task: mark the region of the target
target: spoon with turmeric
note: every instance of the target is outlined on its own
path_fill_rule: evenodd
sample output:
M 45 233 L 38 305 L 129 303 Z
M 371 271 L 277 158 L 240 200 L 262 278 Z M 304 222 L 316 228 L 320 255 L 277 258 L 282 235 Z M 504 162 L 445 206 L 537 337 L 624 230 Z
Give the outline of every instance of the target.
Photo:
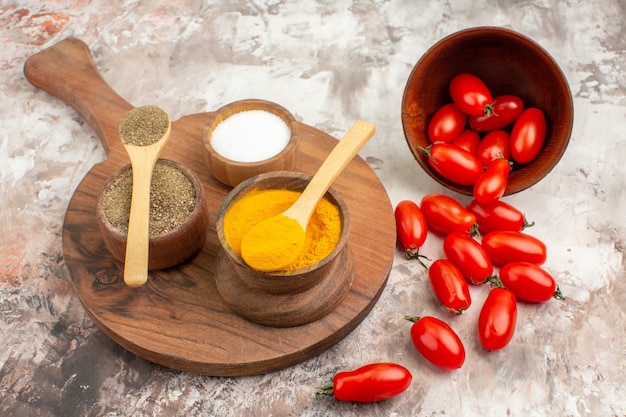
M 142 285 L 147 281 L 148 273 L 149 245 L 150 201 L 151 182 L 153 170 L 158 158 L 170 135 L 171 127 L 170 118 L 165 111 L 155 106 L 143 106 L 132 109 L 123 116 L 120 123 L 119 131 L 122 142 L 130 158 L 132 170 L 132 191 L 125 256 L 124 267 L 124 283 L 131 287 L 137 287 Z
M 310 218 L 316 207 L 331 185 L 362 147 L 375 133 L 375 125 L 359 120 L 352 126 L 327 157 L 295 203 L 282 213 L 260 222 L 248 231 L 243 238 L 241 245 L 241 253 L 244 260 L 251 268 L 263 272 L 270 272 L 282 269 L 295 261 L 302 251 L 305 244 L 306 231 Z

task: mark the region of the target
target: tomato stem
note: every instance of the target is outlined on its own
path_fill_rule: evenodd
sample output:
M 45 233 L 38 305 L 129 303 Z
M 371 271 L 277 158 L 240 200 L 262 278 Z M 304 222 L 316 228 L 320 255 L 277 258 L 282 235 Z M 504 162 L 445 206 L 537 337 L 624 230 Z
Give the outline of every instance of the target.
M 470 276 L 469 279 L 468 279 L 471 284 L 476 285 L 480 285 L 486 283 L 487 281 L 491 276 L 488 276 L 486 277 L 482 280 L 478 281 L 473 278 L 473 276 Z
M 421 316 L 411 316 L 407 315 L 403 318 L 409 321 L 414 323 L 420 320 L 421 318 Z
M 405 251 L 405 255 L 406 259 L 410 260 L 415 259 L 426 269 L 428 269 L 428 266 L 423 262 L 421 258 L 423 258 L 429 261 L 431 261 L 432 260 L 425 255 L 419 254 L 419 247 L 417 250 L 407 249 Z
M 501 288 L 505 288 L 505 287 L 498 275 L 494 274 L 486 278 L 483 282 L 484 284 L 489 283 L 492 287 Z
M 425 148 L 420 146 L 418 146 L 418 149 L 425 153 L 430 160 L 434 163 L 438 163 L 437 162 L 434 158 L 431 153 L 432 148 L 434 144 L 432 144 Z
M 509 160 L 507 160 L 502 152 L 499 152 L 497 156 L 498 159 L 502 159 L 508 162 L 509 167 L 512 167 L 513 165 L 513 161 Z
M 478 223 L 474 223 L 471 227 L 469 231 L 469 236 L 472 237 L 479 237 L 481 236 Z
M 457 310 L 452 308 L 447 309 L 452 313 L 458 316 L 462 315 L 467 309 L 467 307 L 465 307 Z
M 564 295 L 561 291 L 559 286 L 557 284 L 557 287 L 554 294 L 554 298 L 560 301 L 566 300 L 564 299 L 566 298 Z
M 523 220 L 524 222 L 522 226 L 522 230 L 524 230 L 526 228 L 531 227 L 535 225 L 535 222 L 528 222 L 527 218 L 526 217 L 524 213 L 523 218 Z
M 316 396 L 324 395 L 329 396 L 333 396 L 334 392 L 333 387 L 334 389 L 333 383 L 329 383 L 329 384 L 319 387 L 317 391 L 316 392 Z
M 484 109 L 484 114 L 486 117 L 497 116 L 498 116 L 496 112 L 495 111 L 495 105 L 494 107 L 495 102 L 490 104 L 485 105 Z

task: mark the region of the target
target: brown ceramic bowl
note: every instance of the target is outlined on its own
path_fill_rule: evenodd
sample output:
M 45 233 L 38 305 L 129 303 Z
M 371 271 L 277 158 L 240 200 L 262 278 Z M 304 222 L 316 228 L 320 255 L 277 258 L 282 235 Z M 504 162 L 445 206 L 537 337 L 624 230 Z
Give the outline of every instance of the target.
M 205 158 L 209 170 L 216 179 L 229 186 L 233 187 L 245 180 L 261 173 L 284 170 L 292 170 L 295 166 L 297 154 L 297 142 L 298 130 L 295 118 L 287 109 L 273 102 L 257 99 L 248 99 L 234 102 L 222 107 L 210 115 L 204 127 L 202 139 L 205 149 Z M 217 152 L 212 143 L 212 135 L 216 127 L 227 118 L 237 113 L 251 110 L 260 110 L 269 112 L 281 118 L 291 131 L 291 136 L 285 148 L 277 154 L 266 159 L 253 162 L 239 162 L 228 158 Z
M 148 269 L 153 270 L 169 268 L 179 264 L 190 258 L 201 249 L 205 241 L 209 226 L 209 216 L 202 183 L 195 173 L 187 167 L 175 161 L 160 158 L 156 164 L 164 164 L 174 168 L 183 173 L 191 182 L 195 191 L 194 207 L 187 220 L 179 226 L 171 231 L 150 236 L 149 243 L 149 252 Z M 97 209 L 97 216 L 99 227 L 106 245 L 113 257 L 119 261 L 124 263 L 127 233 L 113 226 L 107 217 L 103 209 L 103 197 L 106 189 L 123 174 L 132 169 L 129 163 L 113 174 L 104 184 L 98 198 Z
M 224 301 L 236 312 L 245 318 L 258 323 L 278 327 L 290 327 L 314 321 L 330 312 L 339 304 L 350 289 L 353 278 L 352 258 L 347 243 L 350 225 L 348 209 L 343 199 L 332 187 L 326 194 L 326 198 L 338 207 L 342 224 L 342 230 L 339 241 L 331 253 L 320 261 L 308 267 L 291 271 L 266 273 L 257 271 L 249 267 L 244 261 L 230 246 L 226 238 L 224 228 L 224 216 L 233 204 L 248 192 L 257 189 L 283 189 L 303 191 L 310 181 L 311 176 L 291 171 L 279 171 L 258 175 L 243 182 L 233 189 L 226 197 L 217 215 L 216 228 L 221 247 L 221 253 L 218 257 L 216 280 L 218 290 Z
M 544 111 L 547 124 L 547 133 L 544 147 L 538 156 L 528 164 L 516 166 L 511 172 L 505 195 L 516 193 L 534 185 L 548 174 L 560 160 L 568 144 L 572 129 L 574 112 L 571 93 L 566 78 L 553 58 L 539 45 L 525 36 L 511 30 L 495 27 L 478 27 L 460 31 L 444 38 L 427 50 L 414 67 L 408 79 L 403 95 L 401 116 L 405 138 L 413 155 L 421 167 L 434 179 L 447 188 L 466 195 L 472 195 L 472 187 L 455 184 L 439 175 L 429 164 L 426 156 L 418 147 L 428 147 L 427 127 L 431 118 L 438 108 L 452 101 L 448 92 L 448 84 L 455 75 L 462 72 L 471 73 L 481 78 L 487 85 L 494 97 L 506 94 L 518 95 L 523 101 L 526 108 L 537 107 Z

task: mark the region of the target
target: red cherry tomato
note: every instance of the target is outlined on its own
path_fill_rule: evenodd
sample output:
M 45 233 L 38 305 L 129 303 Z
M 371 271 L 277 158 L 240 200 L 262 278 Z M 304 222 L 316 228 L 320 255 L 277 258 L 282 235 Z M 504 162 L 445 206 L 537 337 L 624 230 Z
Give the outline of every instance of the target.
M 428 137 L 431 143 L 440 142 L 450 143 L 461 134 L 465 127 L 467 118 L 467 115 L 460 110 L 454 103 L 448 103 L 437 110 L 429 122 L 427 131 Z
M 476 220 L 481 234 L 486 234 L 492 231 L 514 231 L 519 232 L 534 225 L 534 222 L 529 223 L 522 212 L 513 206 L 501 200 L 495 202 L 490 204 L 482 204 L 475 200 L 473 200 L 465 207 L 476 216 Z
M 542 148 L 545 141 L 547 128 L 545 116 L 542 110 L 535 108 L 527 108 L 519 117 L 513 126 L 510 138 L 511 142 L 510 146 L 512 159 L 521 164 L 525 164 L 530 162 L 538 155 Z
M 419 317 L 407 316 L 404 318 L 414 323 L 411 328 L 411 336 L 416 349 L 431 363 L 445 370 L 452 370 L 461 368 L 465 359 L 465 351 L 464 346 L 461 340 L 454 330 L 445 322 L 437 318 L 429 316 Z
M 461 233 L 451 233 L 444 238 L 443 249 L 446 256 L 460 271 L 464 277 L 466 281 L 472 284 L 480 284 L 486 281 L 493 273 L 493 264 L 480 244 L 473 238 Z
M 429 267 L 428 274 L 431 285 L 437 297 L 450 312 L 458 315 L 463 313 L 471 304 L 471 297 L 468 285 L 460 270 L 450 261 L 446 259 L 438 259 Z
M 515 295 L 510 291 L 504 288 L 493 288 L 490 291 L 483 305 L 479 314 L 478 325 L 478 334 L 480 342 L 485 349 L 492 351 L 502 349 L 509 343 L 512 338 L 515 331 L 517 318 L 517 308 Z
M 454 232 L 463 233 L 473 235 L 476 231 L 476 219 L 474 215 L 466 209 L 456 200 L 444 194 L 427 194 L 422 199 L 420 204 L 422 212 L 425 216 L 428 227 L 435 232 L 445 235 Z
M 522 100 L 518 97 L 513 95 L 503 95 L 494 98 L 493 103 L 493 111 L 488 115 L 469 116 L 468 121 L 470 128 L 478 132 L 486 132 L 501 129 L 511 124 L 520 116 L 523 111 L 524 107 Z
M 465 73 L 461 73 L 452 78 L 449 84 L 449 92 L 453 101 L 462 111 L 471 116 L 489 115 L 493 110 L 493 101 L 491 93 L 485 83 L 478 77 L 472 74 Z
M 485 135 L 478 145 L 475 153 L 481 165 L 487 167 L 494 160 L 500 158 L 511 160 L 510 149 L 510 137 L 509 133 L 503 130 L 494 130 Z
M 508 160 L 499 158 L 492 161 L 484 172 L 479 176 L 474 185 L 473 190 L 474 199 L 483 204 L 489 204 L 498 201 L 505 193 L 508 182 L 508 176 L 510 172 L 510 164 Z
M 475 155 L 455 145 L 443 143 L 431 144 L 428 148 L 420 148 L 428 157 L 429 165 L 438 173 L 443 177 L 459 185 L 473 185 L 476 180 L 482 171 L 482 166 Z
M 419 249 L 424 243 L 426 239 L 428 230 L 425 217 L 417 204 L 409 200 L 400 201 L 394 210 L 398 240 L 404 248 L 407 259 L 420 258 Z
M 337 400 L 344 401 L 350 401 L 366 403 L 385 400 L 395 396 L 406 390 L 412 381 L 412 374 L 404 367 L 394 363 L 383 362 L 370 364 L 352 371 L 338 372 L 333 379 L 333 383 L 320 388 L 317 392 L 318 395 L 333 395 Z
M 494 264 L 501 265 L 516 261 L 523 261 L 541 265 L 546 261 L 547 255 L 546 245 L 538 239 L 530 235 L 524 233 L 511 231 L 496 231 L 486 234 L 482 239 L 482 244 L 483 248 Z
M 474 130 L 466 129 L 451 143 L 467 151 L 472 154 L 476 155 L 477 150 L 479 144 L 481 140 L 479 135 Z
M 499 277 L 504 287 L 513 292 L 518 299 L 533 303 L 541 303 L 549 301 L 552 298 L 563 300 L 564 298 L 553 276 L 547 271 L 538 265 L 526 262 L 511 262 L 502 266 L 499 272 Z

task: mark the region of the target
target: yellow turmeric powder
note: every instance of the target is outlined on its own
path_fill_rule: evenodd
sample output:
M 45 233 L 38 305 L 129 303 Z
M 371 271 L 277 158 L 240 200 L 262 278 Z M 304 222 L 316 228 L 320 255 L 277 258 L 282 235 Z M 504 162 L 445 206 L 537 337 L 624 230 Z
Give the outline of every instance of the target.
M 224 231 L 226 239 L 233 250 L 241 257 L 241 242 L 248 231 L 259 222 L 282 213 L 296 201 L 301 193 L 296 191 L 283 189 L 269 190 L 262 190 L 256 189 L 247 193 L 232 205 L 224 216 Z M 296 260 L 280 271 L 291 271 L 309 266 L 321 260 L 333 251 L 341 234 L 342 226 L 338 207 L 324 197 L 317 206 L 311 217 L 306 232 L 304 248 Z
M 271 272 L 279 270 L 293 263 L 298 256 L 303 250 L 306 238 L 306 232 L 298 221 L 283 214 L 258 222 L 243 238 L 241 246 L 241 255 L 246 263 L 254 269 L 263 272 Z

